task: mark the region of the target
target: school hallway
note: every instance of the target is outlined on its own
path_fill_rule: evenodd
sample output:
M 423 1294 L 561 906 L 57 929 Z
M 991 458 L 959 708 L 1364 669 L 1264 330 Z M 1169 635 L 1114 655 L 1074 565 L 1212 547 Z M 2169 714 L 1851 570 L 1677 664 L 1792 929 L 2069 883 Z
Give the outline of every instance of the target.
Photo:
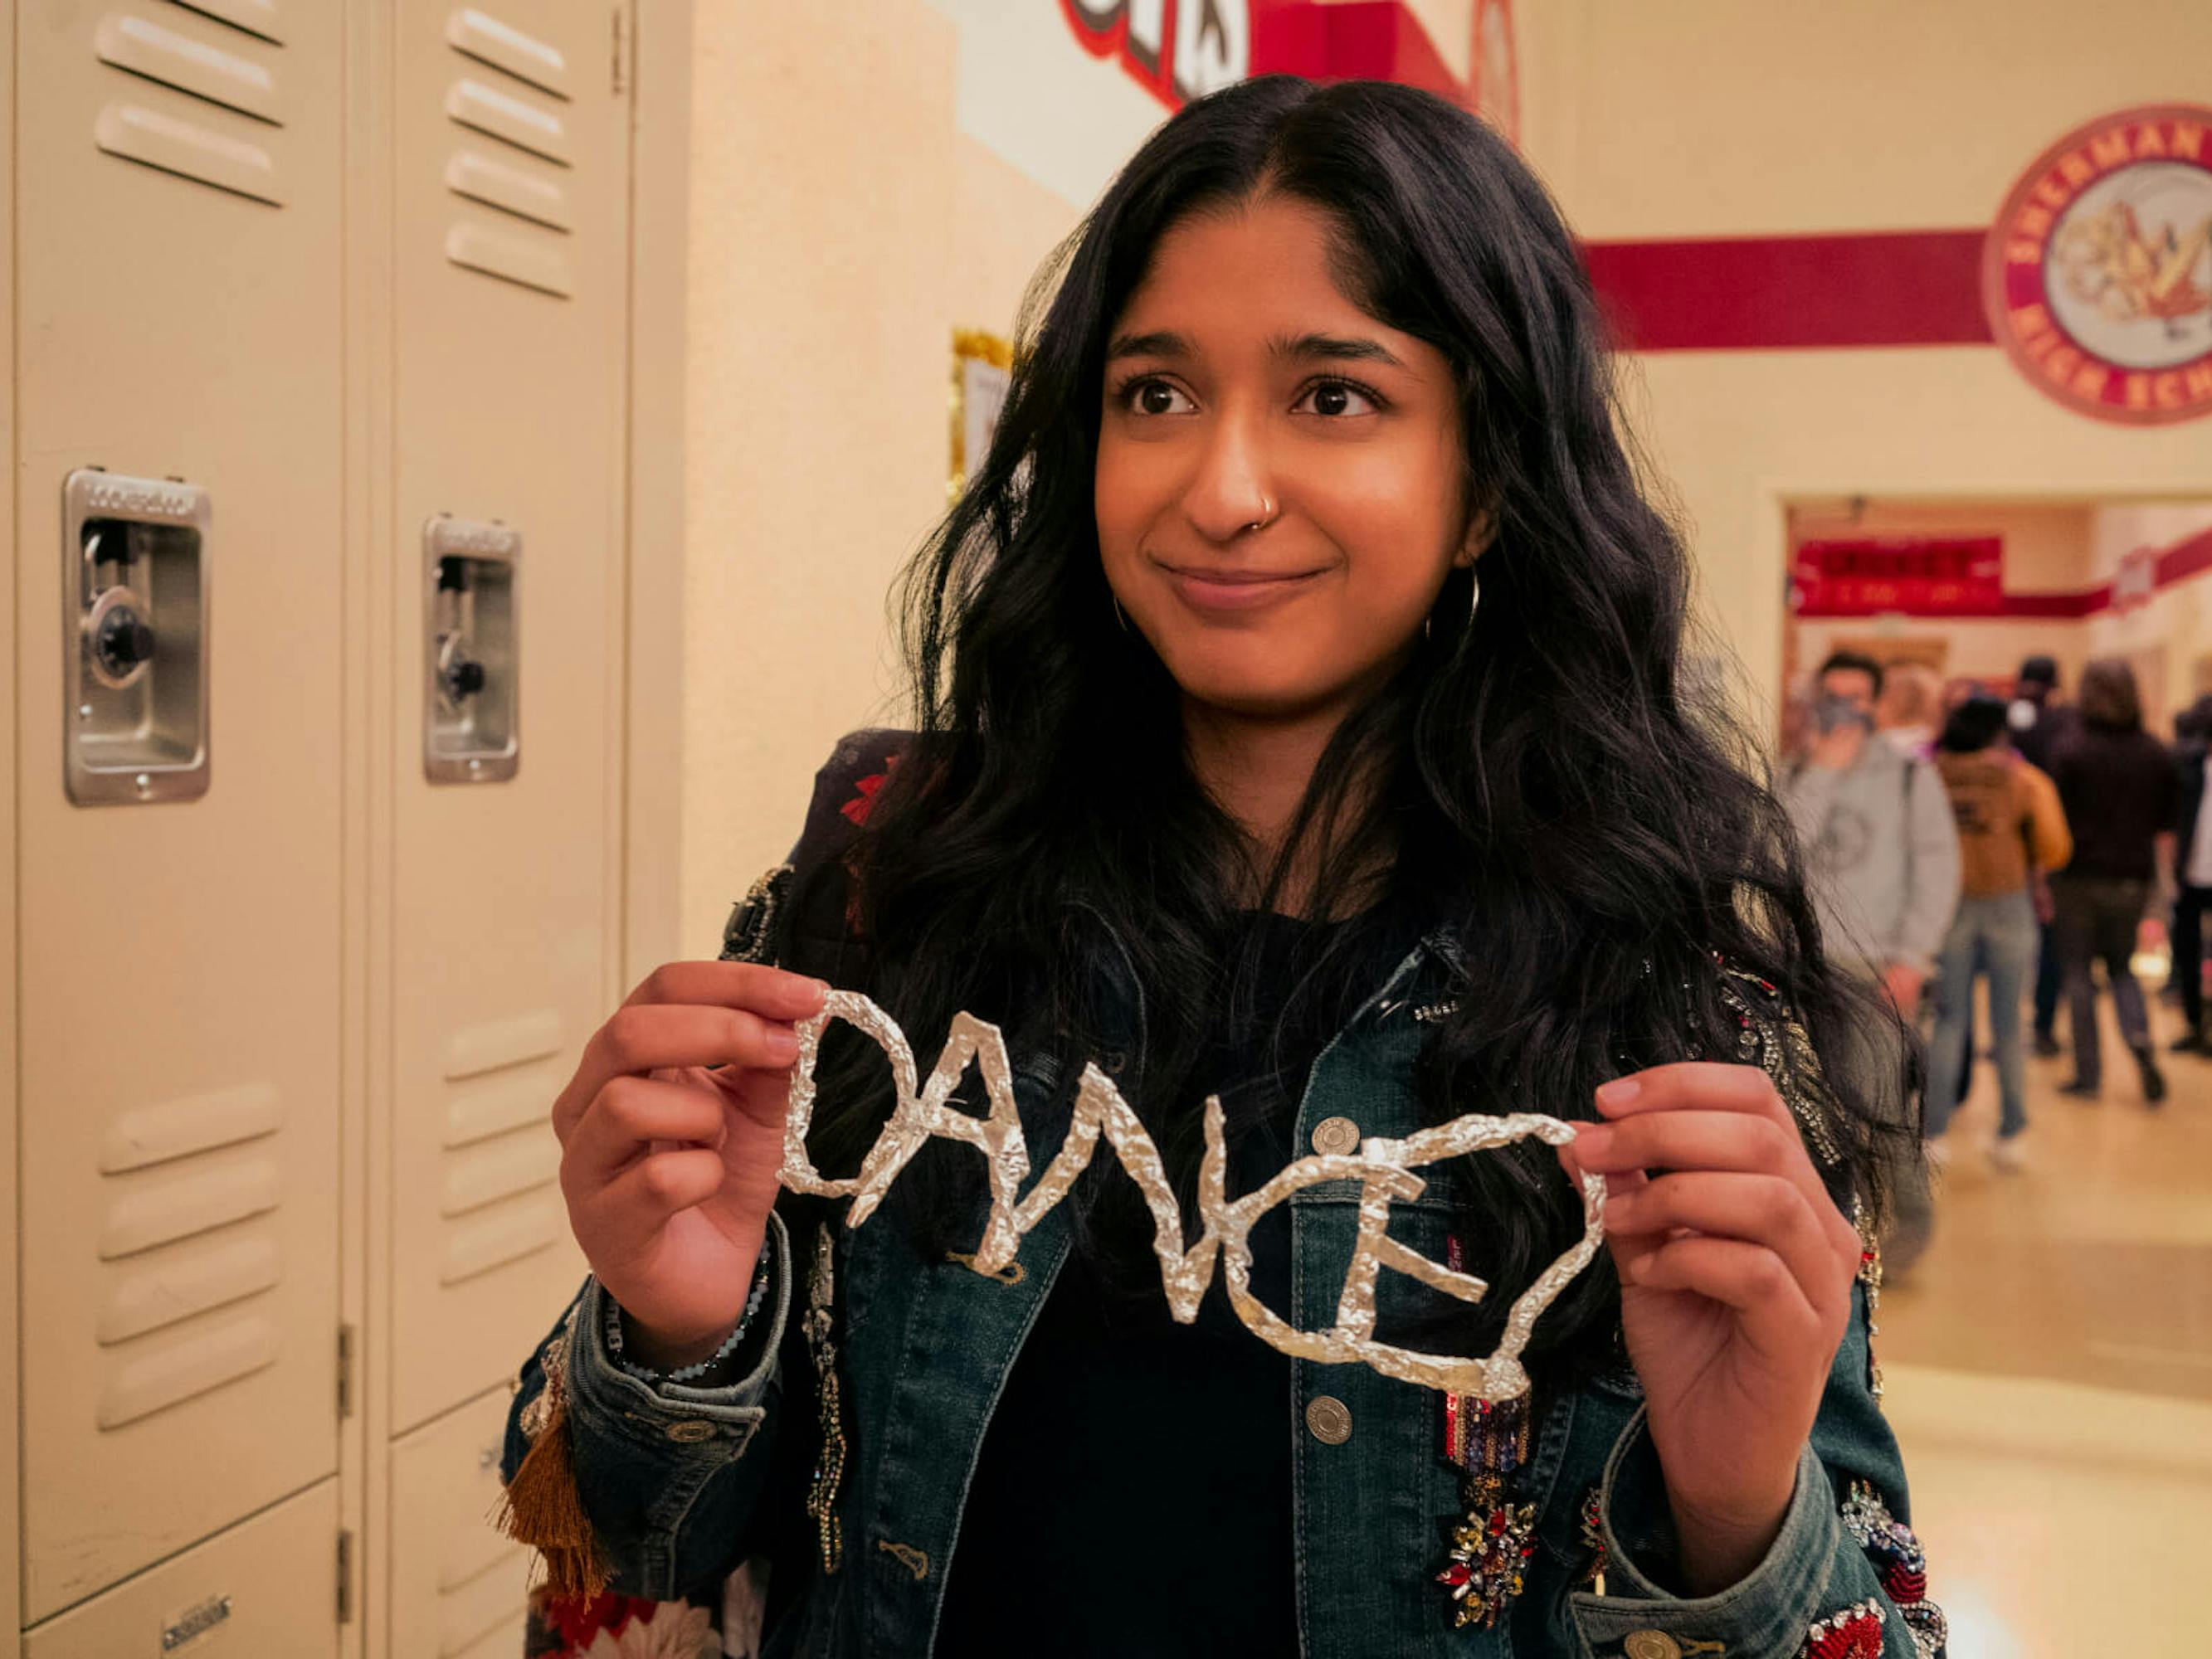
M 2212 1534 L 2212 1208 L 2204 1175 L 2212 1166 L 2212 1060 L 2166 1052 L 2181 1024 L 2170 1005 L 2154 1012 L 2170 1097 L 2157 1112 L 2147 1109 L 2103 997 L 2106 1066 L 2103 1098 L 2093 1105 L 2058 1094 L 2072 1059 L 2029 1057 L 2027 1170 L 2014 1176 L 1994 1172 L 1987 1157 L 1997 1112 L 1995 1066 L 1978 1061 L 1972 1091 L 1951 1130 L 1949 1165 L 1938 1177 L 1936 1235 L 1908 1282 L 1886 1288 L 1878 1317 L 1888 1411 L 1911 1475 L 1914 1522 L 1928 1552 L 1929 1594 L 1950 1616 L 1952 1659 L 2048 1659 L 2094 1654 L 2148 1659 L 2203 1653 L 2203 1540 Z

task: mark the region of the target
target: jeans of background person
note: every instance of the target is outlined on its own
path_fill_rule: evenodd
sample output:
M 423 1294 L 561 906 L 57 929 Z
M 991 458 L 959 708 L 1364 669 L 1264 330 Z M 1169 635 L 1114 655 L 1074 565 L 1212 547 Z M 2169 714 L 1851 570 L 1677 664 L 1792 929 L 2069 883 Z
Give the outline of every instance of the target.
M 1926 1133 L 1930 1139 L 1944 1135 L 1958 1107 L 1973 1029 L 1974 987 L 1978 964 L 1988 977 L 1991 1031 L 2001 1096 L 2000 1139 L 2010 1139 L 2027 1127 L 2021 1005 L 2037 942 L 2037 926 L 2030 897 L 2024 890 L 2008 894 L 1963 897 L 1939 959 L 1936 985 L 1936 1017 L 1930 1058 Z
M 2051 882 L 2057 913 L 2054 927 L 2065 975 L 2069 1014 L 2075 1059 L 2075 1082 L 2092 1088 L 2101 1081 L 2101 1056 L 2092 963 L 2102 959 L 2121 1031 L 2131 1049 L 2143 1051 L 2150 1041 L 2146 1001 L 2130 965 L 2138 929 L 2150 894 L 2148 882 L 2061 876 Z
M 2063 979 L 2063 968 L 2057 944 L 2056 922 L 2038 924 L 2038 957 L 2035 973 L 2033 1029 L 2039 1037 L 2053 1038 Z

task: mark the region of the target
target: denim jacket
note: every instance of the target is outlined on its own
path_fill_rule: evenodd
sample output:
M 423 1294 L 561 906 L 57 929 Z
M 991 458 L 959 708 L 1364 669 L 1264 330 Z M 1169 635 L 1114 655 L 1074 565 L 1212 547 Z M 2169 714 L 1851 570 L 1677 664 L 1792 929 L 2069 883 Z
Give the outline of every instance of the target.
M 749 1557 L 774 1559 L 763 1654 L 927 1656 L 957 1554 L 963 1504 L 1000 1392 L 1070 1251 L 1063 1212 L 1048 1210 L 1021 1242 L 1018 1270 L 986 1277 L 957 1259 L 927 1261 L 890 1216 L 848 1229 L 836 1209 L 786 1196 L 770 1225 L 775 1246 L 751 1374 L 717 1389 L 642 1382 L 617 1367 L 604 1339 L 606 1296 L 592 1279 L 520 1373 L 502 1474 L 508 1479 L 529 1447 L 522 1413 L 544 1385 L 549 1345 L 564 1371 L 576 1489 L 622 1595 L 720 1601 L 720 1583 Z M 1923 1599 L 1899 1453 L 1873 1393 L 1868 1285 L 1860 1284 L 1782 1529 L 1764 1561 L 1737 1585 L 1702 1598 L 1670 1591 L 1668 1505 L 1634 1372 L 1623 1365 L 1573 1392 L 1539 1398 L 1516 1501 L 1534 1505 L 1535 1547 L 1522 1591 L 1494 1628 L 1455 1627 L 1449 1595 L 1437 1582 L 1449 1525 L 1465 1510 L 1458 1474 L 1440 1457 L 1442 1395 L 1358 1365 L 1292 1361 L 1297 1410 L 1285 1418 L 1293 1467 L 1297 1620 L 1306 1659 L 1473 1659 L 1474 1656 L 1850 1655 L 1920 1659 L 1942 1650 L 1941 1615 Z M 1328 1119 L 1349 1119 L 1362 1137 L 1404 1137 L 1423 1127 L 1412 1077 L 1425 1030 L 1415 1012 L 1456 991 L 1449 939 L 1431 935 L 1400 962 L 1318 1055 L 1298 1105 L 1295 1145 L 1305 1147 Z M 1305 1329 L 1332 1325 L 1357 1224 L 1358 1185 L 1344 1181 L 1308 1188 L 1291 1197 L 1292 1322 Z M 816 1250 L 832 1253 L 837 1422 L 845 1455 L 829 1515 L 809 1515 L 806 1498 L 823 1449 L 817 1366 L 801 1331 Z M 1014 1088 L 1030 1144 L 1048 1154 L 1059 1134 L 1044 1121 L 1084 1055 L 1015 1054 Z M 1393 1236 L 1441 1262 L 1454 1212 L 1448 1170 L 1438 1165 L 1422 1194 L 1394 1206 Z M 1818 1625 L 1855 1618 L 1857 1644 L 1814 1646 Z M 849 795 L 850 772 L 832 761 L 820 787 Z M 1142 1042 L 1141 1003 L 1128 986 L 1135 1041 Z

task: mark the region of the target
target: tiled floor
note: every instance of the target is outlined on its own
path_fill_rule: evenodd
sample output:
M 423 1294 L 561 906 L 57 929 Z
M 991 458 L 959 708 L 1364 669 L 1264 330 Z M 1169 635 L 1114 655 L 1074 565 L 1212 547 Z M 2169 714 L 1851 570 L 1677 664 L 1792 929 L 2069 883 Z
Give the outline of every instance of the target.
M 2212 1606 L 2203 1595 L 2212 1540 L 2212 1061 L 2178 1055 L 2165 1062 L 2172 1094 L 2161 1111 L 2146 1110 L 2124 1051 L 2108 1026 L 2105 1098 L 2089 1106 L 2056 1093 L 2071 1063 L 2030 1059 L 2030 1169 L 2017 1176 L 1993 1173 L 1985 1157 L 1996 1116 L 1994 1070 L 1984 1063 L 1952 1135 L 1952 1161 L 1939 1186 L 1936 1237 L 1911 1281 L 1886 1291 L 1880 1317 L 1889 1414 L 1905 1449 L 1917 1526 L 1929 1556 L 1930 1594 L 1951 1615 L 1953 1659 L 2150 1658 L 2212 1653 Z M 2179 1031 L 2169 1008 L 2160 1012 L 2162 1042 Z

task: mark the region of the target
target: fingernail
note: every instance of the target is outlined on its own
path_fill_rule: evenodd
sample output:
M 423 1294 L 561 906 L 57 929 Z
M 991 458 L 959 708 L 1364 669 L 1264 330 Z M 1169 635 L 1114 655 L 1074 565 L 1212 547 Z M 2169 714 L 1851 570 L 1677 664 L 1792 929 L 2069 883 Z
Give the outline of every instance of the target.
M 796 1060 L 799 1051 L 799 1041 L 795 1033 L 787 1029 L 778 1028 L 768 1032 L 765 1046 L 771 1058 L 787 1063 Z
M 1618 1110 L 1632 1103 L 1641 1092 L 1641 1085 L 1632 1077 L 1613 1080 L 1595 1091 L 1595 1101 L 1601 1110 Z

